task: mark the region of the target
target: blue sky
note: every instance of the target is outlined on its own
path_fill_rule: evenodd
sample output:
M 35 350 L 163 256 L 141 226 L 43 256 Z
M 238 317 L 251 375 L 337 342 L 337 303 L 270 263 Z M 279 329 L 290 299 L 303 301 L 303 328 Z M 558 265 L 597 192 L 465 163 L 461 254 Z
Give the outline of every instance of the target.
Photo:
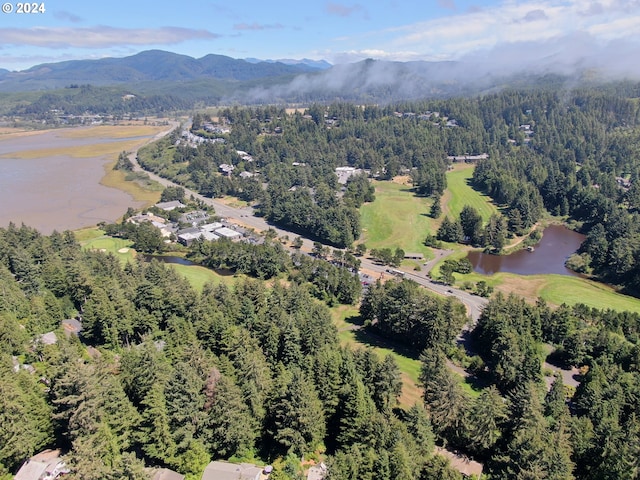
M 612 54 L 629 57 L 627 63 L 638 63 L 640 35 L 640 0 L 373 0 L 352 2 L 348 0 L 213 1 L 176 0 L 172 2 L 141 0 L 44 0 L 45 13 L 16 14 L 17 2 L 10 2 L 14 13 L 0 13 L 0 67 L 19 71 L 41 63 L 76 59 L 127 56 L 147 49 L 162 49 L 198 58 L 210 53 L 240 58 L 254 57 L 263 59 L 300 58 L 325 59 L 332 63 L 346 63 L 368 58 L 395 60 L 456 60 L 462 58 L 489 58 L 506 62 L 522 62 L 530 55 L 536 58 L 559 56 L 569 62 L 575 61 L 576 56 L 599 55 L 604 58 Z

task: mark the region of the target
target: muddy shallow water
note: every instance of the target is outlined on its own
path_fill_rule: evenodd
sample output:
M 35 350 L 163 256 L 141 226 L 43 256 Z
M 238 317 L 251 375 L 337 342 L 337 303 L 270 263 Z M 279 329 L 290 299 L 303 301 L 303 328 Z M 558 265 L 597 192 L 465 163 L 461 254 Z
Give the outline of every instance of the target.
M 580 234 L 560 225 L 551 225 L 544 230 L 542 240 L 535 246 L 533 251 L 521 250 L 509 255 L 492 255 L 479 252 L 470 252 L 467 258 L 471 261 L 474 269 L 477 273 L 489 275 L 499 272 L 507 272 L 524 275 L 545 274 L 556 274 L 581 276 L 564 266 L 566 259 L 578 249 L 585 237 Z
M 119 190 L 104 186 L 99 183 L 104 174 L 104 166 L 111 161 L 109 157 L 75 158 L 69 155 L 56 155 L 48 157 L 30 159 L 10 158 L 0 158 L 0 226 L 7 226 L 9 222 L 22 223 L 36 228 L 44 234 L 49 234 L 54 230 L 76 229 L 94 225 L 101 221 L 114 221 L 124 214 L 129 206 L 139 208 L 143 204 L 134 201 L 131 195 Z M 7 155 L 26 150 L 78 147 L 95 143 L 117 142 L 145 138 L 137 137 L 111 139 L 102 137 L 76 139 L 64 137 L 64 131 L 60 130 L 19 137 L 0 138 L 0 155 Z

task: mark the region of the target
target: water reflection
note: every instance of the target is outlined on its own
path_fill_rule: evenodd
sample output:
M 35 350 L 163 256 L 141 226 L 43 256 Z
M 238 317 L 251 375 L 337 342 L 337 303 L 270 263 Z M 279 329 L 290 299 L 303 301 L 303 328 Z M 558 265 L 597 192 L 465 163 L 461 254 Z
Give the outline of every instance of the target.
M 492 255 L 479 252 L 470 252 L 467 258 L 471 261 L 475 272 L 488 275 L 500 272 L 508 272 L 523 275 L 546 274 L 559 274 L 577 276 L 581 275 L 563 266 L 566 259 L 578 249 L 584 239 L 584 235 L 575 232 L 561 225 L 551 225 L 544 230 L 542 239 L 535 247 L 533 251 L 521 250 L 509 255 Z

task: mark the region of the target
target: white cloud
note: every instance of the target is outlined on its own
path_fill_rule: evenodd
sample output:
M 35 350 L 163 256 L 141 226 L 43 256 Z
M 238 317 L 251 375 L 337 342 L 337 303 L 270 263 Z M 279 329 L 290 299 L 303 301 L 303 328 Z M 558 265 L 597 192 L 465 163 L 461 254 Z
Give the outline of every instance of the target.
M 174 44 L 194 39 L 211 39 L 220 38 L 217 34 L 204 30 L 198 30 L 176 27 L 164 27 L 153 29 L 128 29 L 103 26 L 88 28 L 54 27 L 12 28 L 0 28 L 0 45 L 9 45 L 32 46 L 52 48 L 66 48 L 70 47 L 85 48 L 102 48 L 127 45 L 155 45 Z
M 583 0 L 527 0 L 519 2 L 505 0 L 501 4 L 468 11 L 430 20 L 374 32 L 351 39 L 351 45 L 367 42 L 361 49 L 383 50 L 386 58 L 402 58 L 404 52 L 412 52 L 424 58 L 441 57 L 456 59 L 475 51 L 521 42 L 535 42 L 547 48 L 554 48 L 550 40 L 583 33 L 591 35 L 595 41 L 605 42 L 615 39 L 638 39 L 640 30 L 640 0 L 603 0 L 587 3 Z M 377 45 L 371 45 L 371 39 L 380 38 Z

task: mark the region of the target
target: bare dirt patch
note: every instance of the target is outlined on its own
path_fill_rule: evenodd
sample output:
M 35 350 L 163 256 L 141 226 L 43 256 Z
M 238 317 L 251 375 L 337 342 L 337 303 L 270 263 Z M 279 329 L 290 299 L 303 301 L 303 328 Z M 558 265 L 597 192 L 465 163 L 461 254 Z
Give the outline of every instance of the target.
M 402 185 L 412 186 L 411 177 L 407 175 L 401 175 L 394 177 L 392 180 L 393 183 L 396 183 Z
M 539 295 L 540 290 L 544 287 L 546 280 L 543 278 L 536 276 L 509 276 L 505 281 L 495 288 L 495 289 L 507 295 L 512 293 L 525 298 L 528 302 L 535 303 Z

